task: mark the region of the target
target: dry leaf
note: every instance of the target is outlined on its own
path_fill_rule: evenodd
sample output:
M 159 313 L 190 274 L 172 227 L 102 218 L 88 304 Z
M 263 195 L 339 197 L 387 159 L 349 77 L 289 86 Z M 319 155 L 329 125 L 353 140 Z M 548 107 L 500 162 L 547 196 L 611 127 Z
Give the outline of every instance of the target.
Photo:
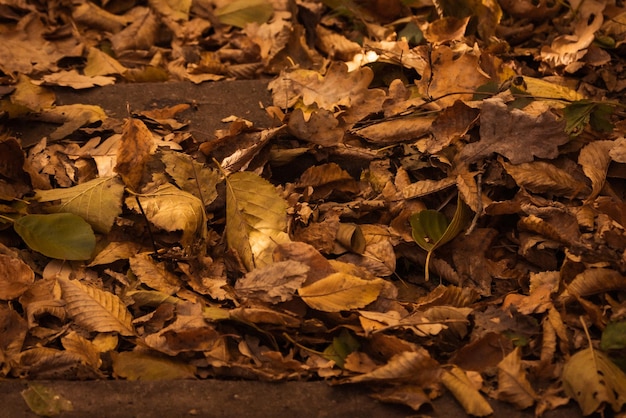
M 345 273 L 334 273 L 312 284 L 299 289 L 298 293 L 305 303 L 312 308 L 326 312 L 338 312 L 344 310 L 358 309 L 364 307 L 377 299 L 384 285 L 385 281 L 381 279 L 367 280 Z
M 116 332 L 122 335 L 130 336 L 135 334 L 132 324 L 132 316 L 123 303 L 117 296 L 111 293 L 80 282 L 76 280 L 70 280 L 63 278 L 59 278 L 58 280 L 63 292 L 63 298 L 67 304 L 66 309 L 68 313 L 78 325 L 89 331 L 104 332 Z

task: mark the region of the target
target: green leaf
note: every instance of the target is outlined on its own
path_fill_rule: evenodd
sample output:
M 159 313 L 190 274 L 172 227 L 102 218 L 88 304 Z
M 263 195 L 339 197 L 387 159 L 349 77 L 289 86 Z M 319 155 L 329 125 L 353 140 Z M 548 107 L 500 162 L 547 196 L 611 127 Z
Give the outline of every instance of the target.
M 613 125 L 610 121 L 610 116 L 613 114 L 614 108 L 607 104 L 593 102 L 589 100 L 580 100 L 570 104 L 563 109 L 563 114 L 566 121 L 565 131 L 569 134 L 577 135 L 581 134 L 588 123 L 593 129 L 600 132 L 609 132 L 613 130 Z
M 608 324 L 604 330 L 602 334 L 600 346 L 602 350 L 608 351 L 609 350 L 620 350 L 626 348 L 626 321 L 621 321 L 617 322 L 613 322 Z
M 65 212 L 72 213 L 81 217 L 89 223 L 96 231 L 104 233 L 109 232 L 116 218 L 122 211 L 122 198 L 124 191 L 124 186 L 117 175 L 92 180 L 70 188 L 60 188 L 48 190 L 37 190 L 36 198 L 42 202 L 60 201 L 47 209 L 51 212 Z
M 429 281 L 429 264 L 430 258 L 435 249 L 450 241 L 460 233 L 469 219 L 470 209 L 461 198 L 459 193 L 457 200 L 457 207 L 453 218 L 449 223 L 444 214 L 437 211 L 431 210 L 423 210 L 412 215 L 409 220 L 412 228 L 412 234 L 413 238 L 420 247 L 428 252 L 425 267 L 425 280 Z
M 339 367 L 343 368 L 347 356 L 358 349 L 360 345 L 357 339 L 347 330 L 343 329 L 339 336 L 333 338 L 333 342 L 323 352 L 325 358 L 329 360 L 333 360 Z
M 236 0 L 228 3 L 224 6 L 216 9 L 214 13 L 221 23 L 242 28 L 248 24 L 255 22 L 261 24 L 267 22 L 273 14 L 273 9 L 272 4 L 263 0 Z
M 21 394 L 29 408 L 36 414 L 40 416 L 52 416 L 59 415 L 65 411 L 73 411 L 73 404 L 68 400 L 61 396 L 52 389 L 40 384 L 33 383 L 28 385 L 28 389 L 23 390 Z
M 69 213 L 57 213 L 55 214 L 41 214 L 27 215 L 16 220 L 14 224 L 14 229 L 31 249 L 39 252 L 48 257 L 67 260 L 86 260 L 90 259 L 95 248 L 96 238 L 90 225 L 79 216 Z

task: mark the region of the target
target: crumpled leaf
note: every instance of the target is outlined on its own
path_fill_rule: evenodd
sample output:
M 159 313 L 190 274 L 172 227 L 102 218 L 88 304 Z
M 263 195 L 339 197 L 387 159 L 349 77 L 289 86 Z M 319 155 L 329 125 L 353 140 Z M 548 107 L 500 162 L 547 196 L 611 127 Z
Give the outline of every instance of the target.
M 84 284 L 76 280 L 71 280 L 64 278 L 57 278 L 62 290 L 62 296 L 66 303 L 66 309 L 68 313 L 73 319 L 75 323 L 89 331 L 102 332 L 116 332 L 122 335 L 130 336 L 135 334 L 132 323 L 132 316 L 118 296 L 90 285 Z
M 120 175 L 126 186 L 134 192 L 139 192 L 148 161 L 156 148 L 152 134 L 144 123 L 140 120 L 133 118 L 128 118 L 123 126 L 122 137 L 117 153 L 117 163 L 114 170 Z
M 48 190 L 37 190 L 35 198 L 42 202 L 60 201 L 46 208 L 52 212 L 68 212 L 79 216 L 88 222 L 96 231 L 104 233 L 109 232 L 116 218 L 122 211 L 122 198 L 124 191 L 124 186 L 116 176 L 97 178 L 70 188 L 59 188 Z
M 182 191 L 172 184 L 166 183 L 150 194 L 142 195 L 138 195 L 139 200 L 146 216 L 149 221 L 157 227 L 169 232 L 182 231 L 181 243 L 185 246 L 192 243 L 197 233 L 199 237 L 204 237 L 206 233 L 206 217 L 203 203 L 196 197 L 189 193 Z M 139 213 L 141 212 L 135 198 L 129 196 L 126 200 L 126 205 L 133 210 Z
M 194 378 L 196 368 L 194 365 L 168 357 L 147 352 L 134 351 L 130 352 L 112 353 L 113 365 L 113 370 L 116 376 L 130 380 L 145 380 L 149 381 L 160 380 L 190 379 Z
M 15 230 L 30 248 L 52 258 L 68 260 L 89 260 L 96 247 L 96 238 L 90 225 L 82 217 L 69 213 L 56 213 L 54 214 L 39 214 L 27 215 L 17 219 L 14 223 Z
M 110 38 L 113 49 L 118 56 L 124 51 L 131 50 L 148 50 L 155 45 L 159 29 L 160 23 L 155 13 L 147 8 L 142 8 L 142 12 L 135 15 L 132 23 L 121 31 L 115 34 Z
M 347 310 L 362 308 L 377 299 L 385 284 L 385 280 L 377 278 L 372 280 L 365 280 L 350 274 L 337 272 L 332 274 L 310 285 L 300 288 L 298 292 L 303 301 L 311 308 L 326 312 L 336 312 Z
M 577 401 L 584 415 L 589 415 L 599 410 L 600 406 L 605 402 L 609 404 L 615 412 L 619 412 L 626 401 L 626 374 L 602 352 L 589 347 L 576 353 L 565 363 L 562 374 L 563 387 L 566 393 Z
M 274 186 L 254 173 L 248 172 L 239 172 L 228 176 L 226 180 L 227 187 L 226 198 L 226 234 L 228 245 L 236 251 L 248 271 L 252 271 L 256 267 L 260 267 L 272 263 L 272 252 L 278 243 L 290 241 L 288 235 L 284 232 L 287 226 L 286 211 L 288 206 L 284 199 L 278 194 Z
M 518 109 L 508 109 L 505 103 L 499 98 L 483 100 L 480 117 L 480 140 L 466 145 L 460 152 L 461 159 L 470 162 L 475 162 L 495 152 L 504 156 L 513 164 L 518 164 L 530 162 L 537 158 L 553 159 L 559 155 L 558 147 L 568 142 L 570 137 L 564 131 L 565 121 L 558 121 L 555 115 L 548 111 L 542 112 L 539 116 L 535 116 Z M 550 137 L 550 142 L 544 139 Z
M 182 284 L 181 280 L 175 275 L 166 269 L 163 263 L 158 263 L 151 258 L 148 254 L 144 253 L 129 258 L 130 268 L 140 281 L 148 286 L 165 294 L 171 295 L 175 293 L 181 288 Z
M 60 120 L 64 123 L 50 134 L 50 139 L 55 140 L 63 139 L 83 127 L 96 122 L 103 121 L 108 118 L 105 112 L 100 106 L 95 105 L 77 104 L 68 104 L 70 105 L 55 106 L 42 112 L 42 119 L 50 118 Z
M 236 282 L 235 289 L 238 295 L 248 298 L 270 303 L 284 302 L 292 299 L 296 291 L 306 279 L 310 267 L 301 262 L 288 260 L 284 261 L 276 262 L 254 270 L 250 272 Z
M 449 370 L 444 370 L 441 380 L 446 387 L 454 396 L 468 414 L 475 416 L 486 416 L 493 413 L 493 409 L 474 386 L 463 370 L 456 366 Z
M 0 300 L 9 300 L 17 298 L 27 291 L 29 287 L 33 284 L 35 277 L 33 270 L 25 263 L 21 260 L 5 254 L 0 254 Z
M 53 389 L 39 383 L 30 383 L 27 388 L 21 392 L 21 395 L 28 406 L 35 414 L 46 417 L 59 415 L 64 412 L 73 410 L 73 406 L 72 402 L 59 394 Z
M 527 378 L 525 372 L 522 368 L 520 347 L 516 347 L 513 351 L 506 356 L 498 365 L 498 388 L 497 395 L 498 399 L 511 403 L 518 409 L 524 409 L 533 405 L 538 397 Z

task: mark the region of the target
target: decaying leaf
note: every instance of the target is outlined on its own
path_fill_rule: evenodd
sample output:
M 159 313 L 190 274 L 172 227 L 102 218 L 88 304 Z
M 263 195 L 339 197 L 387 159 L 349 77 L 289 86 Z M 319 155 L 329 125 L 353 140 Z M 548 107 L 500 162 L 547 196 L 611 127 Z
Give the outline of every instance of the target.
M 521 352 L 518 346 L 517 348 L 506 356 L 498 365 L 498 379 L 499 385 L 497 393 L 497 398 L 511 403 L 519 409 L 524 409 L 533 405 L 538 397 L 527 378 L 525 372 L 522 368 L 521 359 Z
M 592 348 L 587 348 L 573 355 L 565 364 L 562 376 L 564 388 L 567 394 L 577 401 L 584 415 L 589 415 L 597 411 L 604 402 L 608 403 L 615 412 L 620 411 L 626 401 L 626 374 L 619 368 L 603 353 Z
M 72 402 L 59 394 L 53 389 L 38 383 L 31 383 L 29 387 L 21 392 L 23 398 L 30 409 L 36 414 L 40 416 L 57 416 L 64 412 L 73 410 Z
M 127 187 L 136 192 L 140 192 L 140 190 L 147 164 L 156 147 L 151 133 L 144 123 L 138 119 L 128 118 L 125 123 L 122 134 L 122 139 L 117 152 L 117 163 L 115 170 L 121 177 Z

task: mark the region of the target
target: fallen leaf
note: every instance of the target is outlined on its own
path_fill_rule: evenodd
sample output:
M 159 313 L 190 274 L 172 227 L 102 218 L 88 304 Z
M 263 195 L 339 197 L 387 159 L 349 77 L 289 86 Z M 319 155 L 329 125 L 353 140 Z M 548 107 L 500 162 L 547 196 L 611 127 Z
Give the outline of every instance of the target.
M 296 291 L 302 284 L 306 280 L 309 267 L 303 263 L 295 261 L 279 261 L 256 269 L 248 273 L 242 278 L 238 280 L 235 285 L 235 291 L 240 296 L 265 302 L 272 303 L 285 302 L 292 299 Z
M 78 325 L 89 331 L 104 332 L 116 332 L 125 336 L 131 336 L 135 334 L 132 324 L 132 316 L 118 296 L 90 285 L 84 284 L 76 280 L 71 280 L 63 278 L 58 279 L 62 292 L 63 298 L 67 304 L 66 309 L 68 313 Z
M 64 412 L 74 411 L 72 402 L 59 394 L 53 389 L 39 383 L 30 383 L 27 389 L 21 391 L 21 395 L 31 411 L 40 416 L 55 416 L 60 415 Z
M 146 352 L 136 351 L 129 352 L 113 353 L 113 370 L 116 376 L 127 379 L 132 381 L 137 380 L 149 381 L 164 380 L 187 379 L 194 379 L 196 367 L 187 363 L 164 356 Z
M 121 141 L 117 153 L 117 163 L 114 170 L 120 175 L 125 185 L 134 192 L 140 192 L 144 175 L 148 162 L 156 147 L 155 146 L 152 134 L 143 122 L 137 119 L 131 118 L 127 118 L 123 128 Z
M 68 188 L 59 188 L 48 190 L 36 190 L 36 199 L 42 202 L 55 202 L 47 208 L 49 212 L 65 212 L 72 213 L 83 218 L 98 232 L 107 233 L 111 230 L 116 217 L 122 213 L 122 198 L 124 191 L 124 187 L 117 177 L 102 177 Z
M 326 312 L 336 312 L 347 310 L 363 308 L 377 299 L 385 283 L 383 279 L 364 280 L 356 276 L 344 273 L 334 273 L 312 284 L 299 289 L 298 293 L 304 302 L 311 308 Z
M 498 383 L 497 398 L 510 403 L 520 410 L 532 406 L 538 398 L 536 393 L 530 384 L 526 376 L 526 372 L 522 369 L 521 354 L 520 348 L 516 346 L 515 350 L 508 354 L 498 365 Z
M 90 225 L 79 216 L 69 213 L 56 213 L 44 215 L 27 215 L 17 219 L 14 223 L 14 229 L 30 248 L 52 258 L 71 260 L 87 260 L 91 258 L 96 246 L 96 238 Z
M 250 172 L 241 172 L 230 175 L 226 180 L 227 188 L 226 217 L 226 235 L 229 246 L 235 249 L 249 272 L 256 268 L 272 263 L 272 253 L 277 244 L 290 241 L 285 231 L 287 224 L 286 216 L 287 204 L 278 194 L 273 185 L 255 174 Z
M 565 362 L 562 374 L 563 386 L 566 393 L 577 401 L 584 415 L 589 415 L 598 411 L 603 403 L 608 403 L 615 412 L 619 412 L 626 401 L 626 374 L 603 353 L 592 348 L 587 348 L 576 353 Z
M 5 254 L 0 254 L 0 299 L 5 300 L 10 300 L 18 298 L 25 292 L 26 292 L 33 283 L 35 278 L 34 273 L 30 267 L 21 260 Z
M 446 388 L 451 392 L 464 409 L 466 413 L 475 416 L 485 416 L 493 414 L 493 410 L 487 401 L 483 398 L 467 376 L 465 371 L 454 365 L 452 369 L 443 371 L 441 379 Z

